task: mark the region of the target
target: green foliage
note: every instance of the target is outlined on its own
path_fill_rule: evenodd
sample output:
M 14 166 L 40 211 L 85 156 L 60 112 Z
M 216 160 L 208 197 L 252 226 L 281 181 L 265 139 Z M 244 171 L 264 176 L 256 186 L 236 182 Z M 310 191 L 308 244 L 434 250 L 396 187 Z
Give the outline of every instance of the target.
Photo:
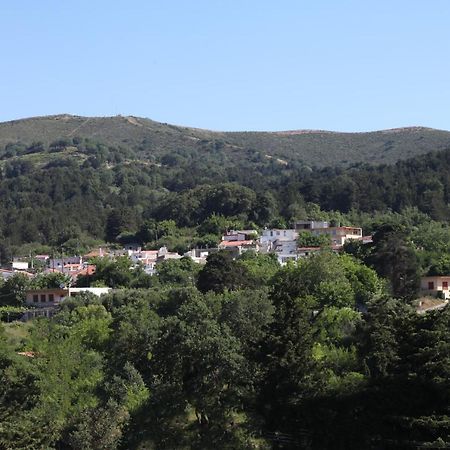
M 448 255 L 443 255 L 445 256 L 440 256 L 438 260 L 433 263 L 428 272 L 428 275 L 433 276 L 450 275 L 450 256 Z
M 93 275 L 86 277 L 80 277 L 77 283 L 80 286 L 88 285 L 105 286 L 114 288 L 119 287 L 127 287 L 131 285 L 133 278 L 139 276 L 139 272 L 134 272 L 131 270 L 132 264 L 131 260 L 127 257 L 123 256 L 114 259 L 114 260 L 106 258 L 94 258 L 91 262 L 96 268 L 95 272 Z
M 275 310 L 274 317 L 263 346 L 262 363 L 265 370 L 260 395 L 261 406 L 266 415 L 266 420 L 271 427 L 280 427 L 290 413 L 291 406 L 299 402 L 313 393 L 315 381 L 315 362 L 313 356 L 313 336 L 311 306 L 310 298 L 293 298 L 284 293 L 277 295 L 274 301 Z
M 225 217 L 222 215 L 217 215 L 214 213 L 205 219 L 201 224 L 198 229 L 199 233 L 204 234 L 209 234 L 219 236 L 225 233 L 226 231 L 234 229 L 239 229 L 243 228 L 243 224 L 237 220 L 230 218 Z
M 6 280 L 0 288 L 0 305 L 8 306 L 20 306 L 24 305 L 25 301 L 25 294 L 30 285 L 30 280 L 26 275 L 18 273 L 11 277 Z
M 96 275 L 78 279 L 79 285 L 107 285 L 117 289 L 101 299 L 85 294 L 65 301 L 53 320 L 38 319 L 29 324 L 0 326 L 0 448 L 74 448 L 270 448 L 264 438 L 274 439 L 273 446 L 319 449 L 414 448 L 449 444 L 449 308 L 419 315 L 407 304 L 415 297 L 419 273 L 442 274 L 448 272 L 450 200 L 448 133 L 425 129 L 401 130 L 394 133 L 338 134 L 217 133 L 180 128 L 131 117 L 92 119 L 87 127 L 78 117 L 49 117 L 0 126 L 0 260 L 7 265 L 15 254 L 27 257 L 56 248 L 67 253 L 80 253 L 104 240 L 118 244 L 136 242 L 152 249 L 164 246 L 181 253 L 195 245 L 214 247 L 225 230 L 271 226 L 289 227 L 296 219 L 325 220 L 364 227 L 365 235 L 374 232 L 373 245 L 349 241 L 340 255 L 325 251 L 280 269 L 274 256 L 246 253 L 234 260 L 228 252 L 211 253 L 204 268 L 187 258 L 163 262 L 152 279 L 127 258 L 95 260 Z M 2 311 L 20 311 L 30 281 L 18 274 L 0 285 Z M 31 286 L 52 287 L 68 281 L 57 275 L 36 277 Z M 326 246 L 330 243 L 301 232 L 299 246 Z M 71 138 L 74 128 L 83 134 Z
M 114 449 L 118 448 L 122 437 L 122 430 L 129 420 L 129 414 L 125 406 L 118 405 L 114 400 L 109 400 L 104 406 L 93 408 L 89 408 L 81 413 L 78 421 L 69 435 L 68 442 L 73 449 L 99 450 L 106 449 Z
M 331 245 L 331 239 L 329 235 L 314 235 L 310 232 L 306 231 L 300 231 L 297 241 L 299 247 L 325 247 Z
M 321 252 L 301 261 L 297 265 L 287 266 L 278 272 L 273 282 L 274 295 L 282 295 L 286 294 L 293 298 L 310 295 L 316 300 L 316 306 L 354 307 L 356 303 L 364 303 L 381 290 L 381 285 L 374 271 L 357 262 L 345 256 L 339 256 L 330 252 Z
M 243 227 L 253 223 L 259 226 L 287 226 L 296 219 L 307 218 L 334 220 L 341 223 L 364 224 L 369 232 L 374 224 L 367 213 L 380 212 L 387 218 L 398 220 L 398 212 L 407 211 L 405 220 L 426 231 L 427 226 L 423 220 L 424 213 L 435 220 L 444 221 L 450 217 L 449 209 L 448 152 L 443 151 L 398 163 L 394 166 L 335 168 L 330 167 L 319 169 L 325 159 L 323 154 L 315 168 L 306 170 L 303 163 L 297 162 L 298 150 L 286 157 L 288 164 L 274 164 L 273 159 L 255 156 L 255 150 L 247 149 L 237 152 L 227 143 L 216 152 L 215 146 L 202 136 L 198 141 L 187 139 L 182 150 L 163 145 L 158 153 L 154 135 L 148 146 L 148 137 L 142 137 L 143 141 L 128 140 L 126 148 L 119 148 L 109 142 L 95 142 L 81 138 L 67 147 L 56 144 L 57 152 L 48 152 L 46 145 L 35 147 L 36 152 L 29 154 L 23 153 L 16 159 L 4 162 L 0 169 L 0 233 L 5 239 L 0 257 L 5 263 L 15 248 L 34 242 L 61 247 L 67 252 L 80 252 L 92 243 L 103 240 L 124 242 L 159 243 L 178 250 L 189 248 L 196 240 L 181 236 L 169 224 L 175 222 L 177 226 L 198 227 L 199 236 L 214 235 L 218 237 L 226 229 Z M 438 238 L 433 240 L 422 232 L 414 233 L 414 239 L 430 248 L 445 246 L 446 227 L 431 225 L 428 230 Z M 158 163 L 169 151 L 177 154 L 176 164 L 164 165 Z M 308 135 L 298 135 L 279 139 L 306 139 Z M 98 138 L 109 140 L 103 129 Z M 55 136 L 55 142 L 67 140 Z M 153 122 L 150 129 L 160 128 Z M 354 157 L 360 158 L 360 147 Z
M 193 262 L 191 258 L 187 257 L 182 257 L 184 258 L 164 261 L 157 266 L 157 277 L 160 283 L 168 285 L 179 285 L 186 286 L 195 284 L 196 277 L 200 268 L 199 264 Z
M 408 241 L 402 228 L 396 226 L 384 225 L 379 227 L 373 237 L 372 251 L 367 261 L 376 269 L 379 275 L 389 280 L 391 287 L 392 295 L 397 298 L 402 298 L 409 301 L 415 298 L 418 292 L 420 282 L 419 275 L 419 263 L 415 253 Z
M 259 279 L 269 281 L 269 287 L 201 292 L 192 286 L 170 287 L 181 267 L 170 267 L 165 275 L 169 278 L 152 289 L 118 290 L 99 299 L 87 294 L 64 302 L 60 311 L 52 320 L 37 319 L 19 341 L 7 338 L 0 325 L 0 444 L 6 448 L 206 448 L 269 448 L 261 437 L 280 433 L 295 444 L 308 441 L 311 449 L 368 448 L 370 442 L 395 442 L 400 448 L 412 439 L 417 443 L 443 442 L 447 439 L 450 359 L 448 338 L 449 308 L 420 315 L 402 301 L 380 296 L 379 280 L 373 271 L 351 257 L 324 252 L 294 265 L 279 268 L 274 276 Z M 247 255 L 232 264 L 261 267 L 275 268 L 269 259 Z M 360 292 L 367 293 L 367 313 L 361 314 L 352 307 Z M 226 268 L 229 261 L 221 255 L 217 268 Z M 192 262 L 178 260 L 188 271 Z M 16 354 L 17 349 L 32 351 L 23 355 Z
M 248 272 L 245 266 L 234 260 L 229 252 L 225 251 L 218 251 L 220 252 L 210 254 L 207 258 L 206 264 L 199 273 L 197 281 L 197 288 L 204 293 L 209 291 L 222 292 L 225 290 L 237 290 L 249 286 L 250 281 Z
M 8 322 L 19 319 L 22 315 L 26 308 L 22 306 L 1 306 L 0 309 L 0 321 L 4 321 Z
M 55 272 L 56 273 L 42 274 L 37 276 L 31 280 L 29 285 L 31 289 L 43 289 L 52 288 L 69 287 L 71 284 L 71 276 L 63 273 Z
M 267 285 L 271 279 L 280 268 L 277 258 L 275 254 L 257 254 L 248 250 L 240 256 L 238 260 L 241 265 L 245 267 L 247 273 L 252 282 L 256 286 Z

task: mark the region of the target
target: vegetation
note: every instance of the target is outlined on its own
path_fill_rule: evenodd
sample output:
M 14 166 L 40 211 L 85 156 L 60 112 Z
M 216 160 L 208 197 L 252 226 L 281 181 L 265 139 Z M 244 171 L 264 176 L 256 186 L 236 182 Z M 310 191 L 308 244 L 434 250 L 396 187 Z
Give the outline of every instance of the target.
M 261 266 L 275 268 L 273 260 L 251 254 L 234 261 L 217 252 L 197 276 L 186 259 L 161 270 L 151 289 L 122 289 L 97 299 L 88 293 L 65 302 L 56 317 L 35 319 L 17 339 L 0 327 L 0 445 L 6 448 L 122 449 L 139 448 L 305 448 L 315 449 L 412 448 L 448 441 L 449 363 L 449 308 L 419 316 L 404 298 L 390 298 L 381 277 L 353 256 L 330 254 L 325 250 L 297 264 L 262 273 Z M 204 273 L 212 273 L 211 286 L 205 285 Z M 368 313 L 360 314 L 355 305 L 365 305 Z M 217 277 L 221 267 L 226 276 Z
M 86 139 L 102 142 L 106 147 L 124 148 L 134 148 L 138 150 L 140 159 L 159 160 L 165 165 L 176 165 L 181 160 L 189 158 L 189 154 L 198 149 L 215 153 L 217 158 L 225 158 L 229 155 L 239 161 L 251 158 L 260 158 L 268 160 L 274 165 L 297 162 L 312 167 L 337 166 L 347 167 L 357 163 L 367 163 L 372 164 L 389 163 L 423 154 L 448 148 L 450 144 L 450 136 L 449 132 L 421 127 L 416 127 L 365 133 L 344 133 L 310 130 L 283 132 L 219 132 L 175 126 L 137 117 L 85 117 L 66 115 L 58 115 L 17 120 L 0 124 L 0 148 L 4 147 L 7 158 L 25 152 L 31 156 L 40 153 L 43 148 L 47 148 L 54 154 L 69 152 L 74 139 Z
M 211 252 L 204 267 L 186 257 L 161 263 L 151 277 L 125 257 L 92 259 L 97 271 L 77 280 L 79 286 L 112 286 L 115 291 L 100 298 L 85 293 L 64 302 L 54 318 L 38 318 L 26 323 L 12 322 L 23 311 L 25 290 L 65 285 L 69 281 L 61 274 L 39 275 L 33 279 L 18 274 L 0 283 L 0 449 L 257 449 L 411 449 L 449 446 L 450 312 L 449 307 L 418 315 L 413 305 L 418 293 L 418 278 L 426 274 L 449 274 L 450 243 L 450 154 L 448 133 L 419 129 L 352 135 L 329 133 L 216 133 L 170 126 L 132 117 L 88 119 L 64 115 L 0 124 L 0 248 L 0 261 L 6 263 L 16 254 L 33 259 L 37 253 L 78 254 L 106 241 L 110 245 L 138 243 L 151 250 L 164 246 L 181 253 L 195 246 L 213 247 L 225 230 L 288 226 L 297 219 L 325 220 L 360 226 L 374 237 L 371 245 L 351 240 L 338 255 L 329 249 L 329 242 L 301 232 L 298 245 L 323 247 L 314 255 L 281 268 L 273 256 L 248 252 L 233 260 L 229 251 Z M 371 166 L 382 159 L 392 165 Z
M 308 168 L 293 157 L 285 164 L 274 164 L 273 160 L 265 158 L 262 150 L 236 150 L 232 152 L 200 140 L 189 146 L 149 154 L 150 149 L 127 141 L 116 147 L 109 143 L 80 137 L 60 137 L 50 142 L 5 144 L 0 165 L 0 260 L 4 263 L 10 260 L 13 254 L 34 254 L 45 246 L 53 252 L 81 253 L 101 241 L 126 243 L 134 240 L 154 249 L 163 245 L 180 252 L 197 245 L 210 246 L 215 243 L 225 228 L 242 227 L 287 226 L 296 219 L 330 217 L 342 223 L 360 224 L 365 220 L 361 213 L 378 214 L 393 212 L 401 213 L 413 206 L 439 223 L 450 219 L 449 201 L 450 183 L 449 176 L 450 152 L 445 150 L 398 162 L 394 165 L 372 166 L 357 165 L 349 168 Z M 28 123 L 20 123 L 20 130 Z

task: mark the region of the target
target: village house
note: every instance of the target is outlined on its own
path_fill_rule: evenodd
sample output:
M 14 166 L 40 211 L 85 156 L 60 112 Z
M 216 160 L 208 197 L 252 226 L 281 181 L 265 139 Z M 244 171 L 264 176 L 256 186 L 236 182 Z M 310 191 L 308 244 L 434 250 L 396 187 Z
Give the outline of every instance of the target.
M 29 266 L 29 262 L 26 260 L 25 260 L 14 258 L 14 259 L 12 263 L 12 269 L 15 270 L 25 271 L 28 270 Z
M 32 258 L 35 259 L 37 261 L 42 262 L 46 262 L 50 257 L 50 255 L 42 254 L 38 254 L 40 255 L 36 255 Z
M 181 255 L 176 252 L 169 252 L 167 248 L 165 246 L 163 247 L 162 247 L 158 250 L 157 263 L 159 263 L 166 260 L 173 259 L 181 259 L 182 257 Z
M 325 235 L 330 236 L 331 244 L 337 246 L 343 246 L 346 241 L 350 239 L 354 239 L 361 240 L 363 236 L 362 235 L 362 229 L 357 227 L 329 227 L 325 228 L 315 228 L 310 231 L 314 236 Z
M 84 260 L 86 260 L 94 258 L 101 258 L 107 256 L 108 256 L 108 254 L 103 248 L 99 247 L 100 248 L 91 251 L 85 255 L 83 257 Z
M 158 250 L 139 250 L 131 253 L 130 258 L 134 265 L 141 265 L 145 273 L 152 275 L 155 273 L 155 267 L 157 262 L 158 256 Z
M 206 264 L 207 257 L 212 253 L 215 253 L 220 249 L 216 248 L 209 248 L 205 249 L 197 248 L 184 253 L 183 257 L 189 257 L 195 262 L 199 264 Z
M 299 258 L 304 258 L 316 253 L 320 251 L 321 249 L 321 247 L 298 247 L 297 249 L 297 253 Z
M 280 239 L 291 240 L 297 240 L 298 236 L 298 231 L 294 229 L 265 229 L 262 233 L 260 240 L 261 245 L 263 245 L 267 242 L 273 242 Z
M 238 256 L 245 252 L 250 250 L 255 252 L 259 252 L 259 243 L 255 240 L 242 240 L 230 241 L 222 240 L 218 246 L 219 250 L 226 250 L 232 252 L 234 256 Z
M 294 225 L 295 230 L 299 231 L 303 231 L 307 230 L 327 228 L 329 227 L 329 222 L 325 221 L 302 220 L 301 220 L 300 221 L 296 221 Z
M 371 237 L 363 237 L 361 228 L 357 227 L 335 226 L 330 226 L 329 222 L 325 221 L 320 221 L 304 220 L 295 222 L 295 229 L 299 231 L 310 231 L 314 236 L 325 235 L 330 236 L 331 244 L 334 246 L 343 246 L 346 241 L 350 239 L 356 239 L 361 240 L 365 243 L 371 242 Z
M 48 268 L 63 272 L 66 265 L 82 265 L 83 263 L 83 258 L 80 256 L 71 256 L 69 257 L 53 258 L 49 258 L 47 261 Z
M 427 276 L 421 278 L 420 288 L 423 295 L 427 295 L 439 297 L 443 298 L 447 300 L 450 298 L 449 289 L 450 280 L 450 276 Z
M 0 278 L 4 279 L 2 280 L 7 280 L 7 279 L 12 277 L 20 273 L 30 278 L 33 278 L 34 275 L 28 272 L 24 271 L 11 270 L 7 269 L 0 268 Z
M 279 263 L 283 265 L 290 260 L 296 261 L 298 259 L 297 246 L 298 232 L 294 229 L 264 229 L 259 240 L 261 253 L 276 253 Z
M 89 292 L 97 296 L 100 296 L 109 292 L 111 288 L 103 287 L 89 287 L 75 288 L 69 287 L 71 288 L 56 288 L 42 289 L 28 290 L 26 293 L 26 298 L 25 303 L 30 306 L 41 307 L 49 307 L 56 306 L 66 298 L 75 296 L 82 292 Z
M 287 246 L 289 242 L 290 243 L 296 243 L 298 238 L 298 232 L 293 229 L 264 229 L 261 236 L 259 239 L 259 242 L 261 247 L 261 251 L 265 253 L 274 251 L 275 246 L 275 242 L 277 242 L 279 246 L 281 242 L 285 242 Z
M 130 258 L 134 264 L 135 263 L 147 261 L 152 261 L 156 262 L 156 261 L 158 257 L 158 250 L 138 250 L 140 251 L 133 252 L 131 253 Z
M 253 240 L 258 236 L 258 232 L 255 230 L 231 230 L 227 232 L 222 237 L 222 241 L 240 241 Z

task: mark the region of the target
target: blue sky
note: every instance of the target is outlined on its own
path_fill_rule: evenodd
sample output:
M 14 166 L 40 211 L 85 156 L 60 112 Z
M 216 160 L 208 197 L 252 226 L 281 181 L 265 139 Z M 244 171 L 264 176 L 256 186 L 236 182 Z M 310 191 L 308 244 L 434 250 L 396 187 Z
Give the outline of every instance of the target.
M 382 0 L 367 2 L 359 0 L 275 1 L 257 0 L 156 0 L 122 1 L 84 0 L 50 1 L 16 0 L 2 3 L 0 7 L 0 121 L 39 115 L 66 113 L 91 116 L 130 115 L 147 117 L 163 122 L 219 130 L 258 130 L 325 129 L 344 131 L 361 131 L 415 125 L 450 129 L 450 0 Z

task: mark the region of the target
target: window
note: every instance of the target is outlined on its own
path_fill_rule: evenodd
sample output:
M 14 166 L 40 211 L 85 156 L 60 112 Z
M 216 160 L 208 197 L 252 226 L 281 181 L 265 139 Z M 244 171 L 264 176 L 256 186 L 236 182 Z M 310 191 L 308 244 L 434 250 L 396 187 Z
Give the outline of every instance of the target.
M 444 290 L 448 290 L 448 281 L 443 281 L 442 284 L 442 289 Z
M 33 302 L 37 303 L 39 301 L 39 297 L 38 294 L 33 294 Z
M 428 282 L 428 290 L 434 290 L 434 283 L 435 282 L 432 281 Z
M 41 297 L 41 302 L 44 303 L 46 302 L 46 296 L 45 294 L 41 294 L 40 299 Z
M 49 294 L 48 299 L 49 302 L 54 302 L 54 294 Z

